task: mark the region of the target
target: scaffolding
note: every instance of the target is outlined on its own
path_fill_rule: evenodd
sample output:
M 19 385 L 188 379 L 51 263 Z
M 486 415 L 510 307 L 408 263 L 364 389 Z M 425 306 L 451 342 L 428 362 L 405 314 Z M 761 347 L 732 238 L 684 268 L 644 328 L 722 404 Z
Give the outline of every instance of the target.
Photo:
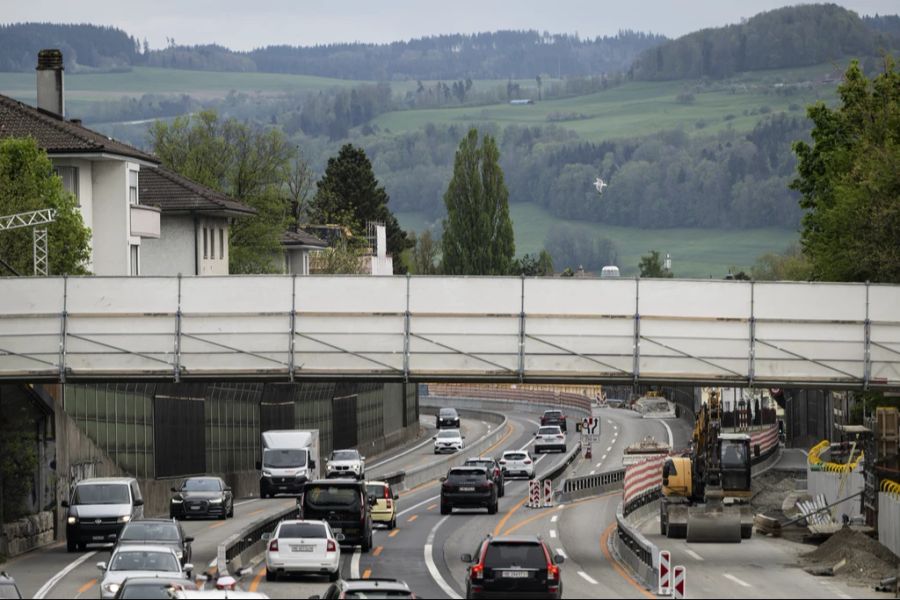
M 55 209 L 40 209 L 42 210 L 31 211 L 4 216 L 0 216 L 0 232 L 22 228 L 31 227 L 33 232 L 33 254 L 34 276 L 45 277 L 49 275 L 49 257 L 47 225 L 55 221 L 57 213 Z

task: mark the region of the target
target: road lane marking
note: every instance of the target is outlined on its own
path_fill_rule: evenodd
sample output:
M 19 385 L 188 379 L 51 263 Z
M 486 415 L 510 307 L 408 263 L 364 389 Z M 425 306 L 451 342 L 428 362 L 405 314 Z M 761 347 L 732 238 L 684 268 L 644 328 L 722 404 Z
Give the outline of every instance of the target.
M 598 585 L 598 582 L 583 571 L 579 571 L 576 573 L 584 579 L 584 580 L 593 585 Z
M 433 502 L 440 499 L 440 495 L 434 496 L 423 501 L 398 513 L 396 517 L 400 517 L 420 507 Z
M 685 552 L 695 559 L 695 560 L 702 561 L 704 560 L 699 554 L 694 551 L 689 549 L 685 549 Z
M 400 530 L 398 529 L 396 529 L 390 533 L 388 537 L 391 538 L 393 538 L 398 535 Z
M 609 446 L 606 450 L 607 453 L 611 451 L 612 447 L 612 446 L 613 445 Z
M 515 512 L 520 508 L 527 502 L 528 498 L 525 497 L 515 504 L 503 517 L 494 529 L 492 534 L 495 536 L 499 535 L 503 528 Z
M 377 546 L 373 552 L 373 556 L 379 556 L 383 550 L 383 546 Z
M 596 468 L 598 468 L 602 467 L 602 460 L 605 459 L 605 454 L 601 460 L 601 462 L 596 464 Z
M 362 577 L 364 579 L 369 579 L 371 575 L 372 571 L 368 568 L 363 572 Z
M 596 474 L 596 472 L 597 471 L 593 470 L 589 472 L 589 476 L 590 474 L 591 476 Z
M 209 529 L 214 529 L 223 526 L 227 524 L 227 520 L 224 520 L 209 526 Z
M 450 517 L 450 515 L 446 515 L 435 525 L 429 533 L 424 548 L 424 557 L 427 569 L 432 579 L 444 592 L 448 596 L 452 599 L 457 600 L 461 598 L 456 592 L 443 578 L 435 563 L 433 555 L 433 545 L 435 536 L 437 531 Z
M 557 538 L 557 534 L 556 530 L 550 530 L 550 537 L 554 539 Z
M 351 579 L 360 579 L 360 563 L 361 551 L 359 547 L 354 549 L 353 555 L 351 561 Z
M 553 515 L 551 518 L 551 523 L 556 523 L 558 520 L 559 515 Z
M 723 573 L 723 577 L 724 577 L 734 582 L 743 587 L 747 588 L 751 588 L 751 585 L 732 575 L 727 573 Z
M 265 511 L 265 509 L 260 509 L 258 510 L 257 510 L 248 514 L 248 516 L 252 516 L 258 514 L 259 514 Z
M 253 593 L 257 592 L 259 586 L 263 577 L 267 574 L 267 570 L 264 566 L 257 575 L 253 579 L 249 587 L 249 592 Z
M 412 515 L 408 520 L 409 523 L 413 522 L 418 519 L 418 515 Z
M 428 506 L 426 510 L 433 510 L 439 506 L 435 503 Z
M 34 595 L 35 600 L 41 600 L 48 594 L 57 583 L 91 557 L 97 553 L 97 551 L 90 551 L 68 565 L 60 571 L 43 585 Z
M 608 547 L 608 541 L 611 534 L 615 529 L 617 524 L 613 522 L 608 527 L 601 536 L 600 541 L 601 550 L 607 561 L 620 576 L 640 593 L 645 597 L 652 600 L 656 600 L 657 596 L 647 591 L 644 587 L 640 585 L 631 577 L 617 560 L 612 557 Z
M 80 590 L 76 593 L 81 594 L 85 592 L 95 585 L 97 583 L 97 579 L 95 578 L 86 583 L 78 589 Z
M 674 449 L 674 438 L 673 433 L 669 425 L 663 420 L 659 421 L 663 424 L 667 432 L 669 447 L 670 449 Z

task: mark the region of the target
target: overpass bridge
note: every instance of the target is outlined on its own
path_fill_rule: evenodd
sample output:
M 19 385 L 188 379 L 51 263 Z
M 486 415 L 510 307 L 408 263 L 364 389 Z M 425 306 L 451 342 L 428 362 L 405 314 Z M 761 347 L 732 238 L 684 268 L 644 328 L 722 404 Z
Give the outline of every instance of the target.
M 0 380 L 28 382 L 125 381 L 365 379 L 407 381 L 670 383 L 773 387 L 792 386 L 900 390 L 900 286 L 889 285 L 652 279 L 588 279 L 473 277 L 231 276 L 227 277 L 77 277 L 0 279 Z

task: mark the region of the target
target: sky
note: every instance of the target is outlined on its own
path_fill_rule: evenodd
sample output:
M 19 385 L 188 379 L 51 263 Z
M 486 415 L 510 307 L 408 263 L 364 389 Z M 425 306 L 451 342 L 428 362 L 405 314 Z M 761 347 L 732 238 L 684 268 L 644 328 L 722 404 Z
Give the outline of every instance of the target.
M 146 38 L 153 48 L 165 47 L 170 37 L 178 44 L 216 43 L 240 51 L 273 44 L 308 45 L 342 42 L 390 42 L 440 34 L 529 29 L 554 33 L 577 33 L 583 38 L 615 34 L 622 29 L 659 33 L 673 38 L 703 28 L 736 23 L 759 12 L 792 4 L 783 0 L 511 0 L 285 0 L 147 0 L 127 3 L 120 0 L 0 0 L 0 23 L 31 21 L 66 23 L 89 23 L 115 26 L 142 40 Z M 836 0 L 836 3 L 863 15 L 900 13 L 898 0 Z

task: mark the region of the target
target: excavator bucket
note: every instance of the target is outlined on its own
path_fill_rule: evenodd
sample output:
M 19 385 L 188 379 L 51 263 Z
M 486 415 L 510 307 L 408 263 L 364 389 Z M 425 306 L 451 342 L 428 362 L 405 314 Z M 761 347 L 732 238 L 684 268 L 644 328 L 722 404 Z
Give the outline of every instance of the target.
M 741 510 L 736 506 L 701 506 L 691 507 L 688 512 L 686 541 L 690 543 L 694 542 L 705 543 L 740 543 L 742 536 L 742 527 Z

